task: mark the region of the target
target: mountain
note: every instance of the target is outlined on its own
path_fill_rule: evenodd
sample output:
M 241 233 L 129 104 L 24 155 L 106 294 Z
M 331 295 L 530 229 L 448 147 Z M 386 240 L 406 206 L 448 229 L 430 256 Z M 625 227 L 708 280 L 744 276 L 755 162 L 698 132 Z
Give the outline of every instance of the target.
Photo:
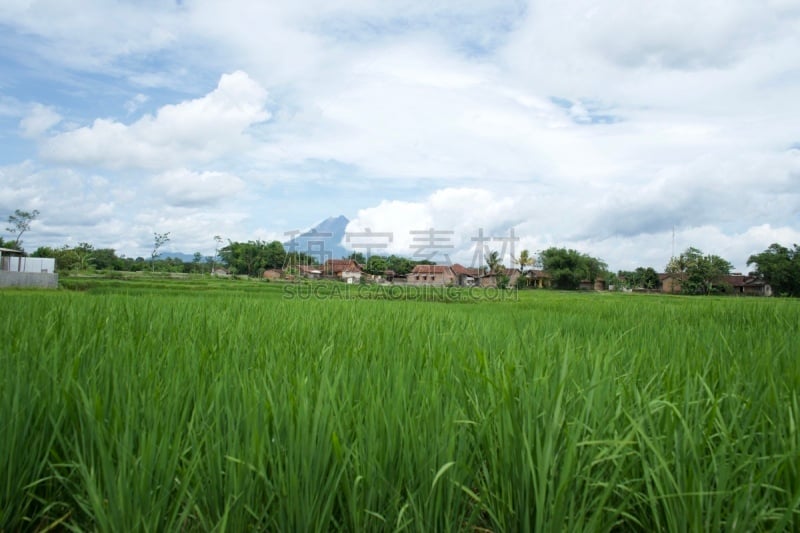
M 351 252 L 345 248 L 341 244 L 345 237 L 345 231 L 349 221 L 344 215 L 327 218 L 309 230 L 294 237 L 290 240 L 283 243 L 288 252 L 295 251 L 305 253 L 322 263 L 327 259 L 338 259 L 348 256 Z

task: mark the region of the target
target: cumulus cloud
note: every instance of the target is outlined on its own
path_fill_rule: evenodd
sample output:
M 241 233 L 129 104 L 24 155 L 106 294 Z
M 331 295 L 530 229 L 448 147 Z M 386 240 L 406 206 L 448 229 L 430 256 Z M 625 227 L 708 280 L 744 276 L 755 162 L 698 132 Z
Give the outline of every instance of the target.
M 504 248 L 502 239 L 508 236 L 513 227 L 519 224 L 521 211 L 518 200 L 500 195 L 488 190 L 472 188 L 446 188 L 436 191 L 421 201 L 384 201 L 376 206 L 360 210 L 357 215 L 348 225 L 346 230 L 348 234 L 341 245 L 351 248 L 360 243 L 362 248 L 375 243 L 388 245 L 377 249 L 382 253 L 407 255 L 419 259 L 428 258 L 434 261 L 463 261 L 470 262 L 477 242 L 494 249 Z M 391 234 L 391 239 L 370 237 L 366 232 Z M 486 237 L 486 241 L 474 241 L 482 235 Z M 511 251 L 507 246 L 506 252 L 510 255 Z
M 151 180 L 151 188 L 157 194 L 161 195 L 168 204 L 175 206 L 208 206 L 218 204 L 224 199 L 234 196 L 244 189 L 245 183 L 238 177 L 229 173 L 212 171 L 196 172 L 185 169 L 177 169 L 160 174 Z
M 39 137 L 62 120 L 62 117 L 51 107 L 36 103 L 33 105 L 29 113 L 20 122 L 20 127 L 22 135 L 27 138 L 34 138 Z
M 98 119 L 91 125 L 55 135 L 42 144 L 41 153 L 44 158 L 58 163 L 92 165 L 115 169 L 126 168 L 168 168 L 195 161 L 210 161 L 248 145 L 247 127 L 266 120 L 271 116 L 265 108 L 268 93 L 244 72 L 237 71 L 222 76 L 216 89 L 204 97 L 161 107 L 155 115 L 146 115 L 130 125 L 107 119 Z

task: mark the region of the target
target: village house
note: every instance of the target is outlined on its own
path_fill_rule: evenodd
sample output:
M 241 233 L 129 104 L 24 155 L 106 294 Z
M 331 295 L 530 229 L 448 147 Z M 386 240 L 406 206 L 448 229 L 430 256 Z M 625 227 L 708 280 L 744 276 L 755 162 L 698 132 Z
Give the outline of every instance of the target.
M 537 270 L 533 269 L 535 270 L 530 270 L 525 273 L 525 276 L 528 280 L 528 286 L 535 288 L 546 288 L 551 286 L 551 276 L 547 273 L 542 270 Z
M 297 271 L 298 275 L 308 279 L 320 279 L 322 275 L 322 271 L 320 267 L 307 265 L 297 265 L 294 267 Z
M 756 276 L 750 275 L 744 275 L 740 273 L 735 273 L 723 277 L 717 287 L 724 292 L 736 295 L 763 296 L 772 296 L 772 289 L 769 284 L 760 279 Z M 658 275 L 661 282 L 661 292 L 671 294 L 680 294 L 682 289 L 681 281 L 685 278 L 685 273 L 664 273 Z
M 661 286 L 661 293 L 678 294 L 681 292 L 681 283 L 684 275 L 681 273 L 659 273 L 659 279 Z
M 606 290 L 606 283 L 604 279 L 600 278 L 596 278 L 594 281 L 587 279 L 581 280 L 579 286 L 579 290 L 596 291 L 602 291 Z
M 331 277 L 350 283 L 356 283 L 360 282 L 363 273 L 362 268 L 357 262 L 351 259 L 342 259 L 338 260 L 332 259 L 327 259 L 324 264 L 322 271 L 324 276 Z
M 508 279 L 505 287 L 516 287 L 519 279 L 522 275 L 522 273 L 519 269 L 513 268 L 505 268 L 502 272 Z M 498 278 L 498 274 L 494 273 L 489 273 L 480 277 L 480 287 L 497 287 Z
M 723 287 L 726 292 L 737 295 L 764 296 L 772 296 L 772 291 L 770 286 L 756 276 L 750 275 L 744 275 L 740 273 L 734 273 L 724 277 L 722 281 Z
M 741 286 L 740 294 L 754 296 L 766 296 L 768 297 L 773 295 L 772 287 L 764 281 L 754 276 L 746 276 Z
M 483 274 L 482 270 L 477 268 L 468 268 L 457 263 L 452 265 L 451 269 L 456 278 L 456 285 L 464 287 L 470 287 L 479 285 L 479 279 Z
M 450 266 L 444 265 L 417 265 L 407 277 L 407 285 L 448 286 L 456 284 L 457 278 Z
M 269 269 L 264 271 L 262 275 L 262 279 L 269 280 L 277 280 L 283 278 L 283 273 L 281 270 L 272 268 L 274 269 Z

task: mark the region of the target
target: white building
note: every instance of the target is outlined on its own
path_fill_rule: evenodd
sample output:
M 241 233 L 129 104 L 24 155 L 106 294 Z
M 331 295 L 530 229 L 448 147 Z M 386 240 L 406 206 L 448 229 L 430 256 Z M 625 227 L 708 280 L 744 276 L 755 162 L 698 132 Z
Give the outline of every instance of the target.
M 55 258 L 41 258 L 25 257 L 23 253 L 18 250 L 4 248 L 0 248 L 0 287 L 33 287 L 54 288 L 58 287 L 58 277 L 55 271 Z

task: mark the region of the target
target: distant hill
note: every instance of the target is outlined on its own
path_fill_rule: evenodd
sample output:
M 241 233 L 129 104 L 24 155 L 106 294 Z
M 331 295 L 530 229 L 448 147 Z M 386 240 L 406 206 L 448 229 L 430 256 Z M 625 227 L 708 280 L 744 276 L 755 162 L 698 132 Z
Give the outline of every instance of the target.
M 322 264 L 327 259 L 337 259 L 347 256 L 351 252 L 339 244 L 344 240 L 346 227 L 350 221 L 344 216 L 327 218 L 309 230 L 296 236 L 290 240 L 283 243 L 287 251 L 295 251 L 305 253 L 313 257 Z

